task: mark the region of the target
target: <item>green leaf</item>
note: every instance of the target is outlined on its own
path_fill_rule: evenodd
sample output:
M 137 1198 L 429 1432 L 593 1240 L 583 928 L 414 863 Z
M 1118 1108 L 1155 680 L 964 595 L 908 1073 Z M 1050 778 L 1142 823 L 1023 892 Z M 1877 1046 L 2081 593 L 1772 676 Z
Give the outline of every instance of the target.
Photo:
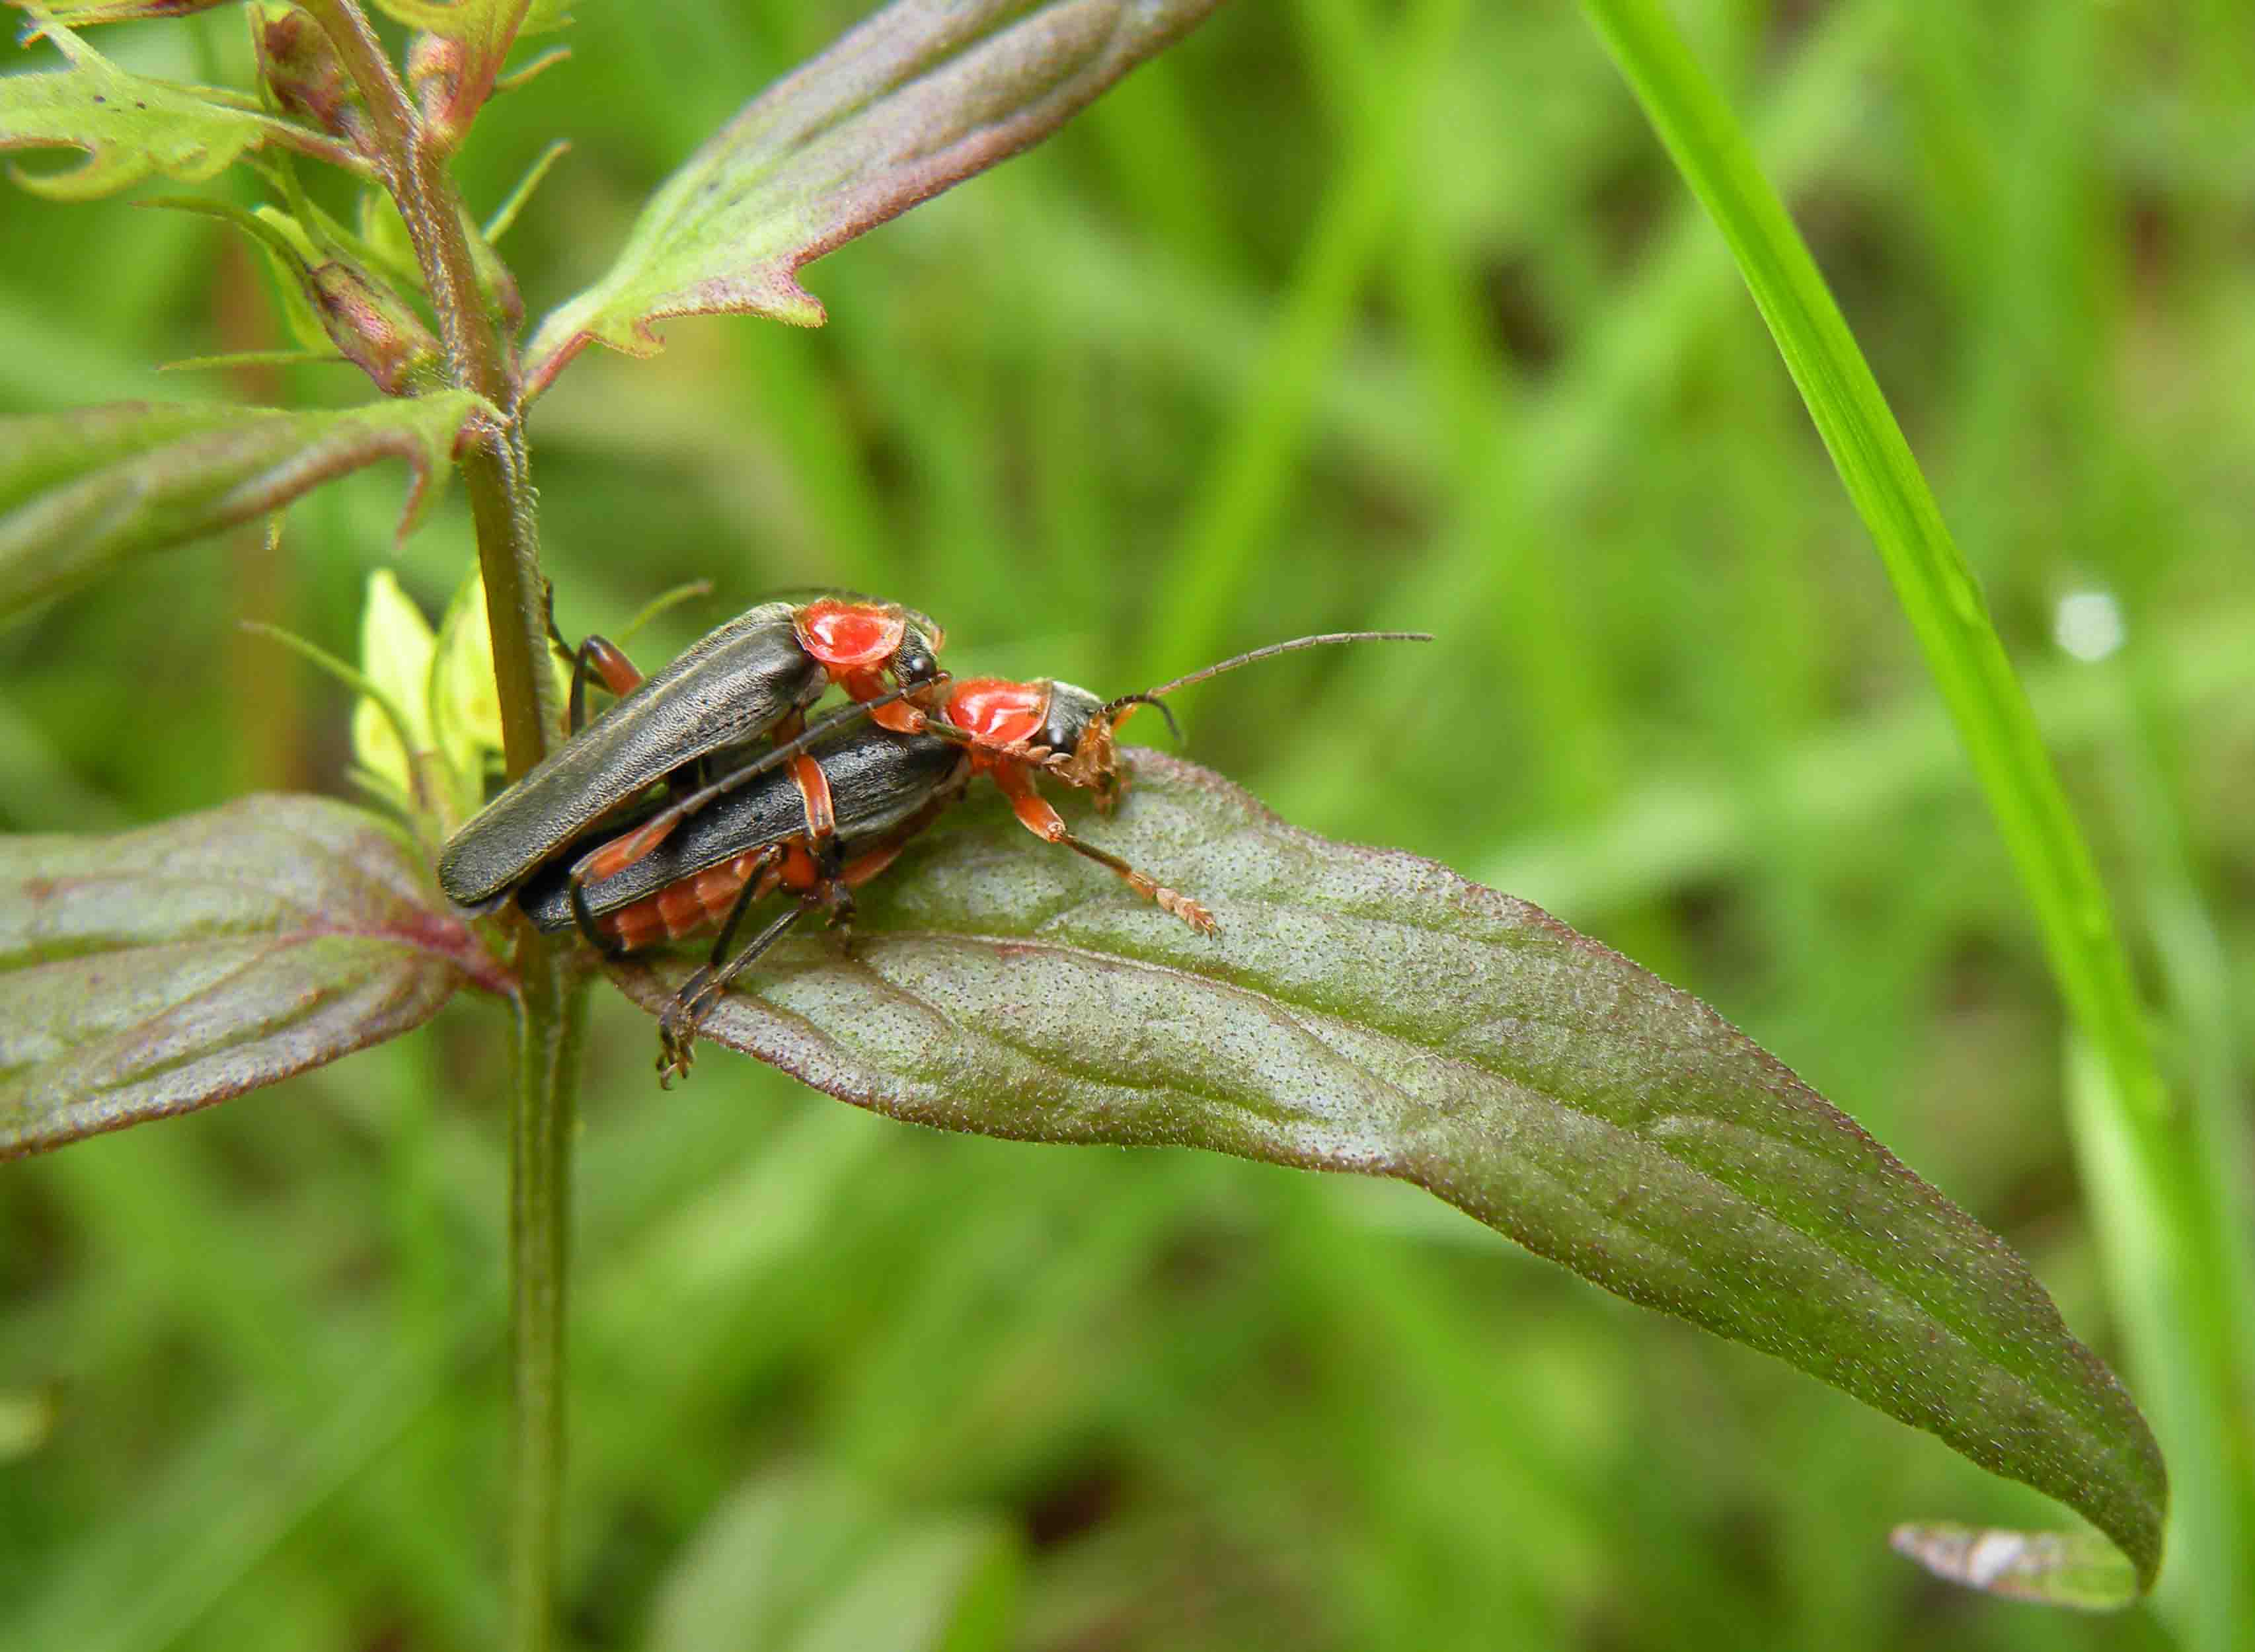
M 157 173 L 189 184 L 208 180 L 253 149 L 277 143 L 355 170 L 366 171 L 366 162 L 336 140 L 263 112 L 252 101 L 225 90 L 186 86 L 130 73 L 110 63 L 67 29 L 32 9 L 34 31 L 53 39 L 69 61 L 66 69 L 0 76 L 0 150 L 73 148 L 85 151 L 85 163 L 65 172 L 30 175 L 11 165 L 11 173 L 25 188 L 56 200 L 82 200 L 114 192 Z
M 499 989 L 505 984 L 471 931 L 446 910 L 418 860 L 373 817 L 326 798 L 264 796 L 117 837 L 0 837 L 0 1159 L 53 1148 L 94 1134 L 208 1105 L 402 1033 L 425 1022 L 467 980 Z
M 795 280 L 802 265 L 948 186 L 1040 141 L 1135 65 L 1181 37 L 1219 3 L 1212 0 L 897 0 L 755 100 L 665 183 L 648 205 L 610 273 L 547 318 L 530 347 L 529 383 L 535 394 L 590 340 L 638 356 L 655 354 L 661 342 L 648 323 L 665 317 L 720 312 L 751 313 L 809 327 L 824 321 L 822 306 Z
M 2038 1604 L 2090 1610 L 2111 1610 L 2138 1593 L 2137 1578 L 2128 1560 L 2104 1540 L 2090 1533 L 2027 1533 L 1938 1522 L 1898 1526 L 1890 1539 L 1896 1550 L 1949 1580 L 1999 1596 Z
M 405 724 L 405 742 L 381 699 L 365 694 L 355 703 L 350 725 L 354 757 L 362 770 L 387 783 L 394 794 L 404 800 L 414 798 L 413 753 L 429 751 L 434 745 L 430 692 L 432 660 L 437 646 L 434 631 L 389 569 L 376 569 L 368 578 L 361 627 L 360 670 Z
M 177 18 L 216 7 L 227 0 L 46 0 L 34 7 L 25 4 L 25 0 L 8 0 L 11 4 L 46 13 L 68 24 L 79 26 L 133 20 Z
M 1207 940 L 1135 899 L 1106 872 L 1033 841 L 993 799 L 911 845 L 896 868 L 863 891 L 856 936 L 803 938 L 779 948 L 717 1009 L 706 1032 L 858 1106 L 939 1128 L 1029 1141 L 1190 1145 L 1287 1165 L 1398 1178 L 1418 1185 L 1604 1288 L 1775 1355 L 2084 1513 L 2149 1575 L 2158 1560 L 2167 1489 L 2160 1459 L 2139 1413 L 2011 1250 L 1707 1007 L 1529 905 L 1405 854 L 1339 846 L 1287 826 L 1221 778 L 1179 761 L 1138 751 L 1136 789 L 1118 817 L 1084 833 L 1212 910 L 1222 936 Z M 687 969 L 671 960 L 614 967 L 622 986 L 647 1009 L 661 1009 Z
M 570 22 L 568 0 L 375 0 L 380 10 L 408 25 L 490 51 L 496 42 L 502 51 L 517 34 L 543 32 L 564 27 Z
M 486 405 L 470 391 L 446 391 L 411 399 L 390 399 L 349 410 L 291 411 L 227 406 L 123 403 L 53 415 L 0 418 L 0 617 L 87 581 L 127 556 L 178 545 L 270 512 L 327 480 L 387 457 L 403 458 L 415 473 L 398 529 L 404 536 L 449 460 L 457 435 Z

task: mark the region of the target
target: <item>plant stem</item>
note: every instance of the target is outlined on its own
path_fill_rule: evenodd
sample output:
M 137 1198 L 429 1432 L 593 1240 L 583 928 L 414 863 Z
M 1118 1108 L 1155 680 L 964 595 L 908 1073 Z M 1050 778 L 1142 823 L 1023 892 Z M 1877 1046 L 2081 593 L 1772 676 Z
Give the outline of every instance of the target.
M 424 141 L 419 115 L 355 0 L 309 0 L 308 7 L 335 46 L 366 104 L 381 147 L 380 171 L 403 215 L 440 327 L 453 383 L 484 396 L 504 416 L 506 428 L 488 430 L 461 461 L 474 514 L 495 659 L 508 771 L 512 777 L 530 769 L 548 750 L 557 711 L 552 676 L 545 670 L 546 624 L 529 471 L 517 419 L 520 392 L 509 340 L 488 309 L 478 285 L 460 203 L 441 155 Z
M 573 1129 L 587 995 L 558 948 L 543 947 L 537 960 L 523 960 L 518 1026 L 518 1104 L 512 1114 L 509 1249 L 512 1396 L 509 1583 L 510 1646 L 518 1652 L 539 1652 L 554 1645 L 560 1550 L 566 1396 L 564 1378 Z
M 356 0 L 306 0 L 359 88 L 378 142 L 378 169 L 405 222 L 446 349 L 451 383 L 482 395 L 500 414 L 461 457 L 487 599 L 508 774 L 520 776 L 545 756 L 558 722 L 553 673 L 548 669 L 545 601 L 513 340 L 479 286 L 463 212 L 441 151 L 426 141 L 419 113 Z M 555 1643 L 564 1450 L 564 1355 L 571 1185 L 571 1142 L 585 993 L 562 948 L 521 924 L 515 957 L 520 988 L 509 1199 L 512 1474 L 509 1518 L 509 1645 L 518 1652 L 544 1652 Z

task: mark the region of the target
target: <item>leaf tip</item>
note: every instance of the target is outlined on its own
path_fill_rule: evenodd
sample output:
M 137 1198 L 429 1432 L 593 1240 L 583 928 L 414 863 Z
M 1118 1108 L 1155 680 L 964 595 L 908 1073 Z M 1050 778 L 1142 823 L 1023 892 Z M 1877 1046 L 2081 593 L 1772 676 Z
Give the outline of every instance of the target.
M 2128 1557 L 2095 1533 L 2028 1532 L 1946 1522 L 1911 1522 L 1896 1526 L 1889 1536 L 1892 1549 L 1942 1579 L 1999 1598 L 2091 1611 L 2112 1611 L 2134 1603 L 2151 1578 L 2142 1578 Z
M 406 444 L 398 448 L 410 467 L 410 484 L 395 530 L 395 546 L 401 545 L 417 527 L 439 489 L 434 484 L 442 480 L 441 460 L 458 457 L 482 426 L 505 427 L 506 417 L 491 403 L 470 391 L 446 392 L 446 398 L 460 401 L 462 406 L 446 440 L 434 442 L 428 438 Z

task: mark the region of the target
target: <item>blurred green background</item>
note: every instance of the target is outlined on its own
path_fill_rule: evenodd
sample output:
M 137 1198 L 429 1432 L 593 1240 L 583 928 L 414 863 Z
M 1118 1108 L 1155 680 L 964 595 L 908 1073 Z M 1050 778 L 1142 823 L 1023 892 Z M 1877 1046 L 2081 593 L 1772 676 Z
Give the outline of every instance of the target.
M 2011 875 L 1873 556 L 1716 235 L 1689 204 L 1582 19 L 1560 6 L 1310 0 L 1229 9 L 1047 145 L 813 266 L 825 331 L 725 319 L 671 323 L 659 359 L 583 358 L 534 411 L 535 471 L 565 629 L 611 629 L 662 588 L 703 576 L 717 591 L 636 645 L 646 664 L 774 587 L 832 582 L 896 595 L 945 618 L 958 671 L 1050 672 L 1117 692 L 1278 636 L 1359 624 L 1430 627 L 1436 646 L 1279 660 L 1184 697 L 1189 750 L 1313 830 L 1417 851 L 1536 902 L 1711 1002 L 2022 1252 L 2086 1340 L 2122 1360 L 2063 1113 L 2062 1015 Z M 1780 1365 L 1605 1297 L 1418 1194 L 1173 1153 L 1069 1151 L 938 1136 L 865 1116 L 718 1051 L 669 1096 L 650 1084 L 650 1023 L 599 987 L 582 1131 L 567 1578 L 571 1629 L 585 1647 L 1459 1648 L 2127 1648 L 2170 1645 L 2164 1613 L 2082 1619 L 1987 1602 L 1930 1582 L 1884 1549 L 1898 1518 L 2056 1524 L 2064 1513 Z M 1702 3 L 1679 11 L 1794 207 L 1976 566 L 2099 854 L 2178 1071 L 2248 1100 L 2247 1003 L 2255 987 L 2255 32 L 2238 6 Z M 497 1635 L 505 1016 L 465 1000 L 424 1033 L 195 1117 L 102 1139 L 0 1172 L 0 1647 L 478 1648 Z M 295 510 L 278 564 L 249 536 L 171 553 L 0 635 L 0 830 L 102 830 L 207 806 L 249 788 L 340 788 L 343 696 L 235 620 L 274 619 L 350 655 L 367 573 L 390 564 L 435 612 L 470 555 L 459 492 L 401 549 L 390 469 L 322 491 Z M 576 144 L 505 243 L 535 317 L 600 273 L 647 190 L 748 96 L 859 13 L 851 4 L 580 2 L 572 60 L 491 107 L 460 167 L 473 205 L 490 208 L 551 136 Z M 341 403 L 366 394 L 347 369 L 158 376 L 158 361 L 281 343 L 256 264 L 210 220 L 0 195 L 0 412 L 137 396 Z M 135 67 L 248 85 L 239 17 L 103 33 Z

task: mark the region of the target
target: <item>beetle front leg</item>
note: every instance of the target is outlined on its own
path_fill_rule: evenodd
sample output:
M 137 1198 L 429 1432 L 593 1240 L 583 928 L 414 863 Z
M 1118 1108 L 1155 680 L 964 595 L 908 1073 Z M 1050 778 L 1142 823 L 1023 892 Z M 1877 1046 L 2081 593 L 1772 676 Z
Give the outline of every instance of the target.
M 1061 845 L 1113 872 L 1135 892 L 1203 934 L 1219 935 L 1219 926 L 1208 910 L 1198 902 L 1161 884 L 1120 857 L 1088 843 L 1071 833 L 1052 805 L 1040 795 L 1030 775 L 1022 769 L 1005 767 L 995 770 L 996 783 L 1011 802 L 1016 817 L 1026 828 L 1047 842 Z
M 560 654 L 573 661 L 573 668 L 568 692 L 567 732 L 576 735 L 586 724 L 586 685 L 590 672 L 599 677 L 614 697 L 623 697 L 640 685 L 644 677 L 618 647 L 599 634 L 589 634 L 576 648 L 564 637 L 554 618 L 552 582 L 544 592 L 544 620 L 551 643 Z
M 585 727 L 587 685 L 590 673 L 599 677 L 613 697 L 623 697 L 640 685 L 644 677 L 617 646 L 598 634 L 589 634 L 573 653 L 573 667 L 568 698 L 568 728 L 574 735 Z

